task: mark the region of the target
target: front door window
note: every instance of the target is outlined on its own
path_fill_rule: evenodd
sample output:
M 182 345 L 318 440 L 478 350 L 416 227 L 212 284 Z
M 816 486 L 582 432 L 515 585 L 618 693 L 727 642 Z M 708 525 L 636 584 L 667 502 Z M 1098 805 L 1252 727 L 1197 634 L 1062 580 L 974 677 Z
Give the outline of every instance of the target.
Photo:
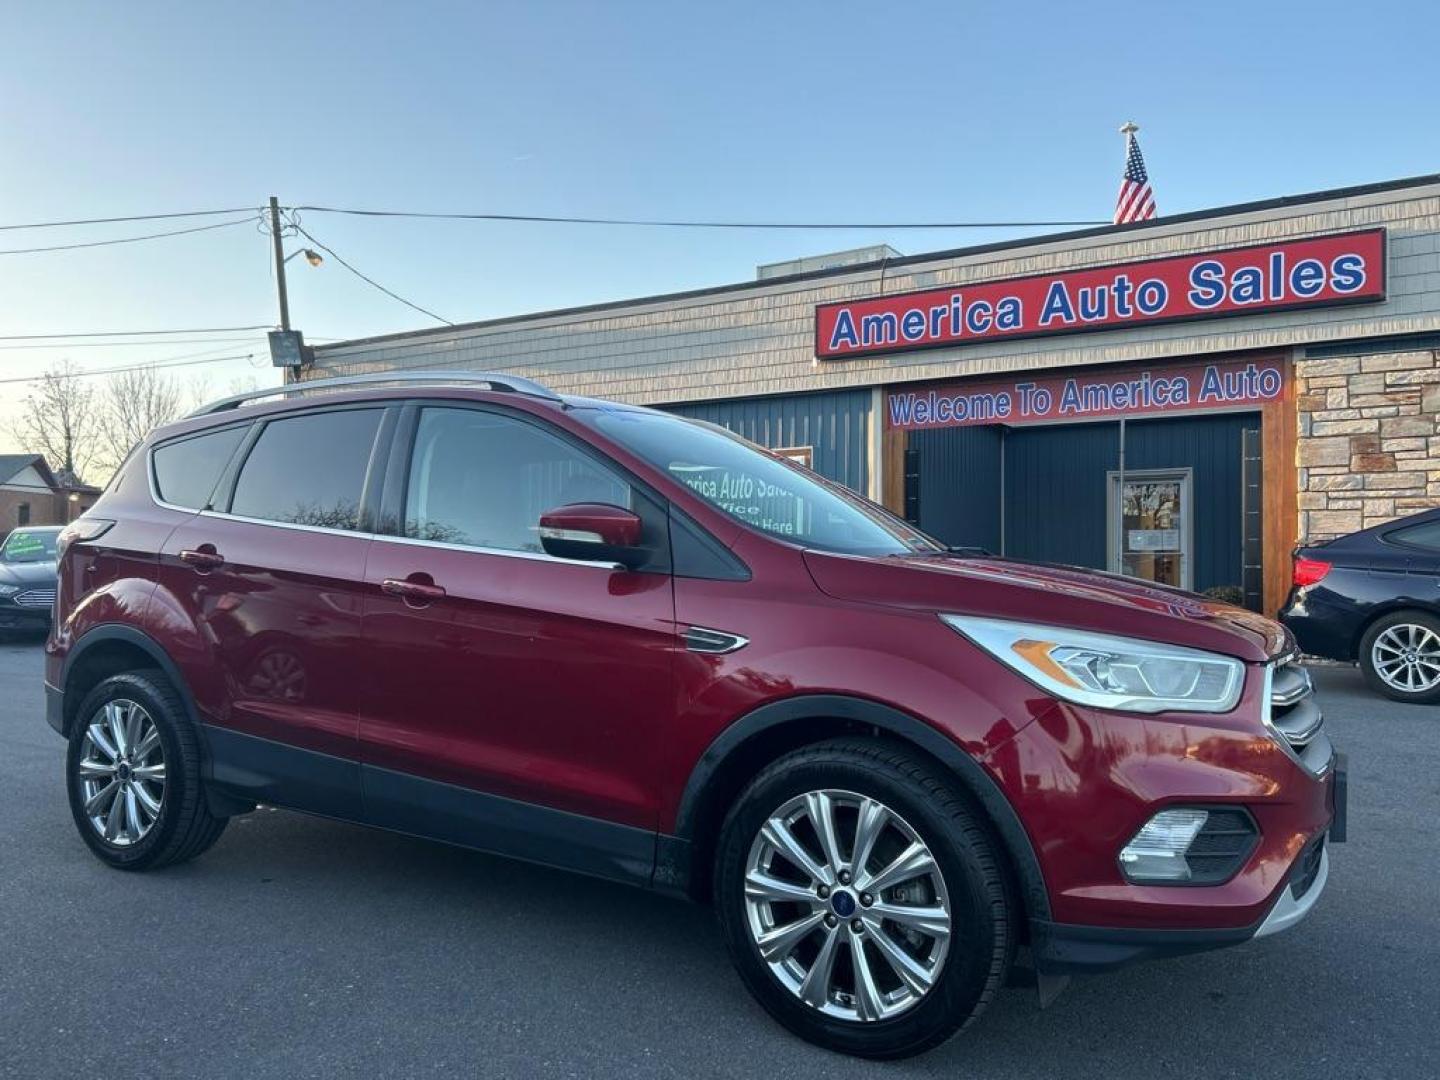
M 1118 473 L 1110 473 L 1109 524 L 1109 567 L 1125 575 L 1186 589 L 1191 588 L 1191 535 L 1190 470 L 1161 471 L 1145 470 L 1126 473 L 1122 480 Z

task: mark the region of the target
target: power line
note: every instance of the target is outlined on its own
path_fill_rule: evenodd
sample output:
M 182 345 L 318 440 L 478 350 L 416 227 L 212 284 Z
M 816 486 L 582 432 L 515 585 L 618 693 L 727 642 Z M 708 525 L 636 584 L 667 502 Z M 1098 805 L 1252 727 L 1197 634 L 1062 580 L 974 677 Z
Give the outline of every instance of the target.
M 310 212 L 369 217 L 489 221 L 614 226 L 714 229 L 833 230 L 930 230 L 1049 227 L 1077 227 L 1113 224 L 1109 219 L 1004 221 L 865 222 L 820 222 L 736 221 L 669 219 L 645 219 L 461 212 L 430 212 L 379 210 L 302 205 L 287 209 Z
M 299 233 L 333 258 L 353 274 L 385 294 L 413 309 L 448 326 L 454 326 L 453 322 L 403 297 L 364 274 L 341 257 L 332 249 L 321 242 L 303 228 L 292 214 L 289 221 Z
M 0 231 L 4 231 L 130 222 L 173 219 L 192 217 L 214 216 L 243 213 L 259 213 L 259 207 L 241 207 L 235 208 L 178 212 L 53 221 L 32 223 L 0 225 Z
M 16 377 L 0 379 L 0 385 L 35 382 L 39 382 L 49 378 L 66 379 L 108 375 L 143 370 L 162 370 L 254 358 L 254 353 L 247 353 L 200 359 L 181 360 L 168 363 L 160 361 L 84 371 L 61 373 L 49 373 L 27 377 Z
M 102 349 L 139 347 L 154 348 L 156 343 L 151 341 L 106 341 L 102 342 L 63 342 L 55 344 L 0 344 L 0 351 L 24 351 L 31 350 L 68 351 L 74 349 Z M 258 340 L 253 335 L 248 337 L 212 338 L 166 338 L 163 345 L 183 344 L 220 343 L 230 344 L 251 342 Z M 338 338 L 307 335 L 307 341 L 314 343 L 327 343 L 345 340 Z
M 7 351 L 42 350 L 100 349 L 144 347 L 153 349 L 157 344 L 152 341 L 110 341 L 105 342 L 64 342 L 56 344 L 0 344 L 0 350 Z M 217 338 L 169 338 L 164 341 L 165 345 L 183 344 L 218 343 L 231 344 L 255 341 L 255 337 L 245 337 Z M 314 341 L 322 341 L 326 339 L 315 338 Z
M 0 341 L 112 337 L 157 336 L 179 334 L 233 333 L 257 330 L 274 330 L 274 324 L 254 324 L 256 325 L 197 328 L 95 332 L 55 333 L 18 335 L 0 335 Z
M 139 242 L 204 232 L 253 222 L 256 218 L 246 217 L 207 225 L 135 236 L 69 244 L 0 250 L 0 256 L 61 251 L 109 246 Z

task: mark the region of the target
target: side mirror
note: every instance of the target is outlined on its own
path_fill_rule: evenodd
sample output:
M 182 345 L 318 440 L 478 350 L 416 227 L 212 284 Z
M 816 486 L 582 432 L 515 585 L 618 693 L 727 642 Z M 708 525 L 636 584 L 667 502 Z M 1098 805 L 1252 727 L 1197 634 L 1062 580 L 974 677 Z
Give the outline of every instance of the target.
M 618 563 L 629 568 L 640 565 L 648 555 L 640 546 L 643 528 L 641 517 L 630 510 L 604 503 L 573 503 L 542 513 L 539 523 L 539 537 L 545 551 L 552 556 L 577 560 Z

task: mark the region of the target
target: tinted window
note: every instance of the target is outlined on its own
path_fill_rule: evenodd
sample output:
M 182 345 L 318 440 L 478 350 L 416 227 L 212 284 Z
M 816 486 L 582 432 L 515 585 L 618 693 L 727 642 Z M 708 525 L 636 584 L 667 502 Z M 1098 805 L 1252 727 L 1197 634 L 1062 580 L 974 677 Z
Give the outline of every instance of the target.
M 779 537 L 817 548 L 859 554 L 896 554 L 939 550 L 933 541 L 882 509 L 722 429 L 657 412 L 625 409 L 596 409 L 582 416 L 599 430 L 658 467 L 718 509 L 745 524 Z
M 405 532 L 409 537 L 505 550 L 542 552 L 537 525 L 542 512 L 570 503 L 597 502 L 631 508 L 632 492 L 625 482 L 562 439 L 530 423 L 482 411 L 436 408 L 421 412 L 407 485 Z
M 1440 552 L 1440 520 L 1401 529 L 1387 534 L 1387 539 L 1429 551 Z
M 249 428 L 242 424 L 211 433 L 164 444 L 153 452 L 155 486 L 160 499 L 174 505 L 195 509 L 207 508 L 220 476 Z
M 238 477 L 229 512 L 273 521 L 356 530 L 364 482 L 382 410 L 376 409 L 316 413 L 268 423 L 245 461 Z

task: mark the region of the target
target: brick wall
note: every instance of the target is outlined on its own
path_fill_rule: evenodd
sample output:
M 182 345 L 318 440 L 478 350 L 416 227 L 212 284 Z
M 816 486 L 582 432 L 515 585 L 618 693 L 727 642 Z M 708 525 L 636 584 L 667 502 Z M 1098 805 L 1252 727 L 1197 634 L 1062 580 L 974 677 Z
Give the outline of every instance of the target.
M 19 491 L 0 489 L 0 536 L 5 535 L 18 524 L 18 511 L 21 504 L 28 504 L 30 509 L 29 520 L 31 524 L 48 524 L 52 522 L 54 505 L 53 497 L 49 491 Z
M 1440 349 L 1296 361 L 1298 403 L 1299 533 L 1302 542 L 1314 542 L 1364 528 L 1440 504 Z

